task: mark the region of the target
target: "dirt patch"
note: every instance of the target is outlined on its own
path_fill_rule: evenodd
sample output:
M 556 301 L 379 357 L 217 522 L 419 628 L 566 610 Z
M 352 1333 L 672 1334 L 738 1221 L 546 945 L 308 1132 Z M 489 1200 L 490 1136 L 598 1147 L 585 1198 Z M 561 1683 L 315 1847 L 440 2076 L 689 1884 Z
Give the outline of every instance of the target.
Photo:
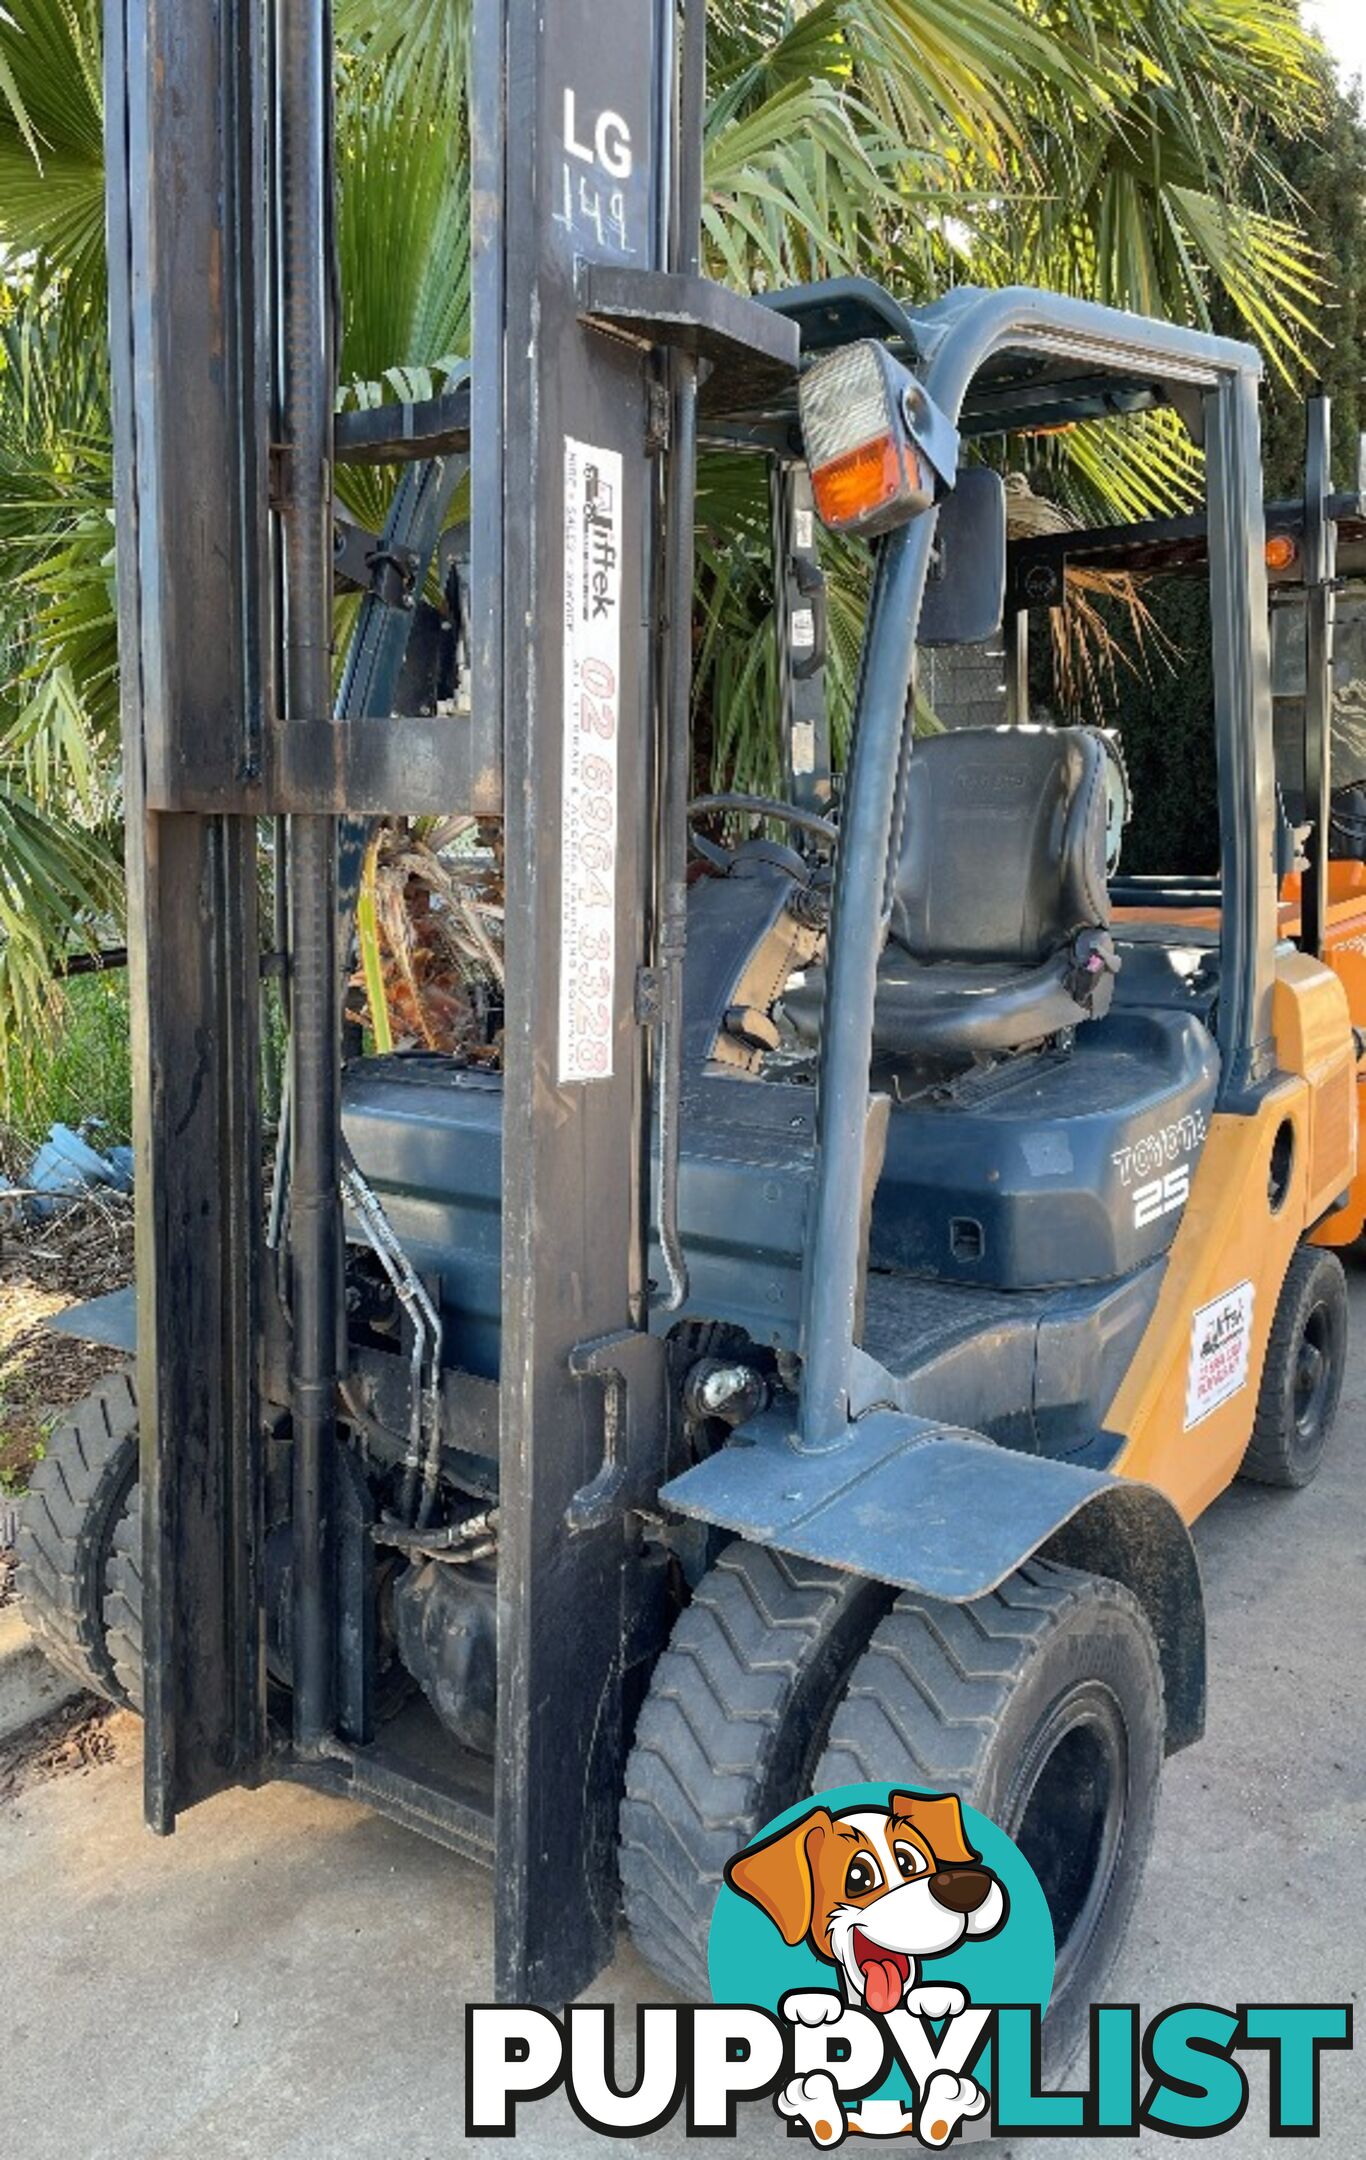
M 49 1222 L 6 1233 L 0 1243 L 0 1493 L 23 1491 L 53 1424 L 106 1374 L 125 1361 L 120 1352 L 49 1333 L 43 1323 L 76 1303 L 125 1286 L 133 1274 L 133 1212 L 131 1199 L 100 1192 L 79 1201 Z
M 10 1801 L 34 1786 L 58 1777 L 87 1773 L 92 1768 L 111 1762 L 117 1753 L 118 1713 L 113 1706 L 83 1694 L 36 1726 L 30 1727 L 0 1747 L 0 1804 Z

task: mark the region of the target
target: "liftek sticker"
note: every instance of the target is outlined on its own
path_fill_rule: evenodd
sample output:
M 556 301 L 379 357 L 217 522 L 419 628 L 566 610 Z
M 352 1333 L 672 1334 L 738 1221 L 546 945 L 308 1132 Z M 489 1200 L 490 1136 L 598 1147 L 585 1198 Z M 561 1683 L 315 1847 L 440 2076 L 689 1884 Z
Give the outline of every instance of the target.
M 1254 1285 L 1247 1280 L 1196 1311 L 1193 1317 L 1187 1388 L 1185 1430 L 1192 1429 L 1246 1386 L 1249 1377 L 1254 1295 Z
M 615 946 L 617 886 L 622 474 L 622 456 L 565 438 L 564 722 L 562 792 L 562 875 L 558 1078 L 562 1085 L 606 1078 L 612 1074 L 616 963 Z

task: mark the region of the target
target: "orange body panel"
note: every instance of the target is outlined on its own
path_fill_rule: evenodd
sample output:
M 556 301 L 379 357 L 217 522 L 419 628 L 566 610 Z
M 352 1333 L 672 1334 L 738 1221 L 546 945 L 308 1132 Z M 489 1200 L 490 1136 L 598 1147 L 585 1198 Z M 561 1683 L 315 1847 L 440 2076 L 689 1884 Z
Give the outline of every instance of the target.
M 1353 1025 L 1366 1032 L 1366 863 L 1335 861 L 1329 863 L 1329 904 L 1324 940 L 1325 959 L 1343 984 Z M 1313 1242 L 1339 1248 L 1354 1244 L 1366 1228 L 1366 1163 L 1358 1166 L 1351 1184 L 1347 1207 L 1326 1217 L 1313 1234 Z M 1366 1085 L 1366 1071 L 1358 1070 L 1358 1089 Z M 1358 1092 L 1359 1115 L 1366 1111 Z
M 1299 1240 L 1355 1174 L 1357 1133 L 1355 1059 L 1344 989 L 1335 972 L 1295 951 L 1278 961 L 1273 1022 L 1281 1076 L 1253 1116 L 1216 1114 L 1211 1122 L 1150 1324 L 1105 1420 L 1109 1428 L 1127 1436 L 1112 1469 L 1160 1487 L 1190 1522 L 1233 1480 L 1250 1436 L 1267 1342 L 1286 1268 Z M 1251 1320 L 1242 1380 L 1231 1394 L 1204 1413 L 1197 1400 L 1202 1344 L 1218 1326 L 1221 1300 Z M 1277 1204 L 1271 1196 L 1273 1148 L 1287 1123 L 1294 1138 L 1288 1178 Z
M 1366 1035 L 1366 863 L 1333 859 L 1329 864 L 1327 919 L 1324 928 L 1324 958 L 1345 989 L 1351 1022 Z M 1340 1249 L 1354 1244 L 1366 1231 L 1366 1164 L 1356 1167 L 1348 1184 L 1346 1205 L 1326 1216 L 1312 1232 L 1312 1243 Z M 1114 910 L 1116 922 L 1128 920 L 1218 928 L 1220 919 L 1219 908 L 1160 909 L 1121 907 Z M 1283 880 L 1279 926 L 1284 937 L 1293 938 L 1300 928 L 1300 878 L 1296 873 Z M 1366 1087 L 1365 1066 L 1358 1072 L 1358 1115 L 1366 1116 L 1360 1090 Z

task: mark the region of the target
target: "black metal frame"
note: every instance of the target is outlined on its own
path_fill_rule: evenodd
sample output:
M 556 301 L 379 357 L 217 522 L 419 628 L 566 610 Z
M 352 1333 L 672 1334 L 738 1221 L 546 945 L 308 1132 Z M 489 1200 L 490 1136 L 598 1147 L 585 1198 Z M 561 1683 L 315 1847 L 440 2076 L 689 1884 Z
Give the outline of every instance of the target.
M 1273 1068 L 1271 1007 L 1277 922 L 1270 819 L 1273 785 L 1265 568 L 1260 526 L 1259 356 L 1249 347 L 1030 289 L 955 294 L 910 322 L 926 391 L 950 424 L 978 411 L 972 396 L 998 356 L 1060 355 L 1079 373 L 1083 409 L 1095 384 L 1110 379 L 1200 408 L 1208 459 L 1209 526 L 1224 873 L 1224 990 L 1219 1015 L 1222 1108 L 1252 1107 Z M 880 554 L 844 800 L 820 1066 L 817 1171 L 810 1250 L 820 1256 L 804 1275 L 802 1437 L 808 1449 L 847 1446 L 855 1359 L 854 1330 L 861 1256 L 857 1221 L 845 1197 L 863 1189 L 863 1127 L 885 882 L 898 838 L 894 823 L 918 623 L 937 520 L 932 512 L 890 536 Z M 1071 410 L 1059 385 L 1058 410 Z
M 500 1895 L 495 1984 L 506 1999 L 560 2000 L 605 1961 L 614 1923 L 615 1802 L 624 1754 L 622 1624 L 627 1604 L 620 1514 L 570 1533 L 567 1513 L 607 1460 L 606 1397 L 612 1395 L 620 1462 L 632 1474 L 660 1377 L 644 1329 L 646 1314 L 645 1199 L 638 1186 L 648 1082 L 634 995 L 647 926 L 653 653 L 642 627 L 656 575 L 657 524 L 646 452 L 653 364 L 649 351 L 580 324 L 575 262 L 601 252 L 661 270 L 668 242 L 673 10 L 658 1 L 615 13 L 610 37 L 595 7 L 484 9 L 475 37 L 501 19 L 501 67 L 485 48 L 476 64 L 505 116 L 507 159 L 490 201 L 503 207 L 498 229 L 480 239 L 501 260 L 502 352 L 520 361 L 479 373 L 490 330 L 477 324 L 473 496 L 480 505 L 502 495 L 501 555 L 481 584 L 495 630 L 476 661 L 475 706 L 503 715 L 507 880 L 503 1229 L 497 1842 Z M 620 455 L 619 774 L 615 977 L 608 989 L 612 1073 L 590 1085 L 560 1087 L 559 1015 L 565 899 L 560 856 L 539 824 L 540 805 L 560 799 L 567 699 L 562 635 L 527 638 L 527 624 L 563 622 L 566 578 L 565 440 Z M 616 181 L 566 150 L 563 101 L 573 88 L 586 142 L 603 112 L 615 112 L 630 130 L 633 170 Z M 619 1339 L 606 1368 L 571 1371 L 574 1346 L 594 1337 Z
M 168 1831 L 179 1810 L 258 1770 L 266 1744 L 259 1656 L 261 1510 L 259 1374 L 262 1286 L 257 1055 L 259 956 L 255 821 L 240 800 L 258 772 L 273 693 L 269 533 L 266 203 L 265 16 L 260 0 L 163 10 L 143 0 L 111 0 L 106 13 L 106 112 L 113 379 L 120 517 L 118 553 L 134 1076 L 143 1489 L 145 1494 L 146 1808 L 153 1827 Z M 179 786 L 192 773 L 212 808 L 185 808 Z M 182 189 L 153 181 L 188 162 L 199 183 Z
M 1269 542 L 1279 537 L 1295 542 L 1293 561 L 1266 569 L 1270 591 L 1301 590 L 1306 594 L 1306 704 L 1303 772 L 1306 815 L 1299 943 L 1303 950 L 1321 958 L 1326 919 L 1332 778 L 1331 753 L 1333 637 L 1341 567 L 1358 576 L 1366 566 L 1366 499 L 1361 491 L 1335 491 L 1331 473 L 1332 402 L 1321 394 L 1306 400 L 1305 490 L 1299 499 L 1266 504 L 1254 528 Z M 1062 605 L 1068 566 L 1077 564 L 1147 575 L 1205 574 L 1210 564 L 1210 523 L 1206 514 L 1196 513 L 1127 526 L 1061 532 L 1019 542 L 1012 548 L 1007 606 L 1007 644 L 1011 659 L 1009 717 L 1023 717 L 1028 711 L 1029 610 Z M 1152 878 L 1138 881 L 1155 904 L 1187 905 L 1193 896 L 1191 882 Z M 1193 881 L 1204 905 L 1217 900 L 1221 877 Z
M 770 480 L 781 733 L 786 797 L 797 807 L 820 815 L 829 812 L 834 792 L 830 726 L 825 683 L 828 629 L 825 576 L 821 566 L 814 499 L 809 473 L 803 463 L 774 460 Z

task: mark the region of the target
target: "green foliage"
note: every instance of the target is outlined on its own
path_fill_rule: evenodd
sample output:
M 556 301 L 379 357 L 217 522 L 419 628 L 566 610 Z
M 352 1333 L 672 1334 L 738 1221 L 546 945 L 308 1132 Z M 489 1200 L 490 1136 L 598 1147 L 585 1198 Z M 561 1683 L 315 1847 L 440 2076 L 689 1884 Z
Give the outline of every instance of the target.
M 117 660 L 113 595 L 113 480 L 103 342 L 74 353 L 64 341 L 65 300 L 29 285 L 11 283 L 8 308 L 0 297 L 0 721 L 9 733 L 17 716 L 37 755 L 49 724 L 75 756 L 77 723 L 90 737 L 83 750 L 91 766 L 115 748 L 118 718 Z
M 1208 588 L 1202 579 L 1156 580 L 1144 597 L 1177 649 L 1171 668 L 1157 664 L 1147 681 L 1125 675 L 1117 705 L 1138 806 L 1125 849 L 1125 866 L 1137 872 L 1217 868 L 1217 812 L 1213 758 Z M 1328 64 L 1320 62 L 1317 76 L 1326 116 L 1315 136 L 1288 134 L 1267 118 L 1262 151 L 1298 192 L 1300 224 L 1320 263 L 1324 297 L 1317 313 L 1312 372 L 1333 400 L 1334 472 L 1339 488 L 1355 484 L 1360 433 L 1366 424 L 1366 233 L 1366 129 L 1357 90 L 1341 90 Z M 1305 443 L 1303 386 L 1272 378 L 1262 407 L 1267 498 L 1295 498 L 1303 488 Z M 1217 328 L 1237 328 L 1227 302 L 1217 312 Z
M 49 1032 L 63 1002 L 51 976 L 57 955 L 93 942 L 122 903 L 115 754 L 117 701 L 112 578 L 111 479 L 101 372 L 95 360 L 80 366 L 62 344 L 52 305 L 30 289 L 0 327 L 0 1078 L 11 1079 Z
M 1133 817 L 1124 839 L 1122 871 L 1132 874 L 1215 872 L 1220 866 L 1211 628 L 1208 581 L 1202 577 L 1169 577 L 1145 581 L 1143 597 L 1164 642 L 1145 667 L 1121 669 L 1108 684 L 1103 719 L 1120 730 L 1133 796 Z M 1052 692 L 1047 656 L 1040 642 L 1034 688 L 1046 705 Z M 1113 602 L 1099 602 L 1115 634 L 1123 639 L 1127 627 Z
M 4 1125 L 7 1158 L 14 1160 L 38 1147 L 55 1121 L 78 1127 L 89 1118 L 102 1123 L 97 1145 L 126 1141 L 132 1131 L 127 976 L 114 972 L 77 977 L 66 986 L 62 1025 L 46 1042 L 42 1056 L 14 1066 L 5 1090 Z
M 1366 126 L 1357 89 L 1343 91 L 1325 67 L 1322 82 L 1327 116 L 1318 135 L 1286 138 L 1272 129 L 1267 148 L 1299 195 L 1299 222 L 1322 264 L 1324 297 L 1315 322 L 1320 337 L 1313 349 L 1313 371 L 1333 401 L 1335 477 L 1340 488 L 1355 484 L 1359 437 L 1366 424 L 1366 214 L 1362 203 L 1366 182 Z M 1271 384 L 1264 419 L 1267 495 L 1281 499 L 1298 494 L 1303 483 L 1304 419 L 1299 396 L 1279 382 Z
M 16 0 L 17 14 L 0 5 L 0 239 L 30 257 L 29 275 L 38 289 L 61 284 L 74 345 L 84 322 L 100 338 L 104 299 L 104 221 L 100 0 Z
M 999 0 L 965 9 L 952 0 L 825 0 L 805 8 L 737 3 L 711 9 L 711 107 L 706 146 L 707 232 L 714 275 L 769 287 L 861 266 L 914 300 L 959 281 L 1036 283 L 1209 327 L 1217 309 L 1265 344 L 1283 375 L 1294 371 L 1315 341 L 1321 293 L 1313 254 L 1297 226 L 1298 206 L 1252 118 L 1272 116 L 1286 146 L 1313 132 L 1324 94 L 1318 57 L 1291 0 L 1155 0 L 1139 9 L 1122 0 Z M 778 772 L 773 594 L 759 512 L 740 513 L 712 475 L 701 500 L 702 618 L 697 685 L 703 767 L 716 784 L 770 785 Z M 1031 468 L 1085 521 L 1152 517 L 1189 504 L 1200 491 L 1201 461 L 1172 415 L 1081 430 L 1039 447 Z M 829 686 L 836 743 L 847 728 L 865 583 L 855 551 L 827 549 L 836 653 Z
M 1206 579 L 1171 577 L 1154 582 L 1142 595 L 1173 647 L 1168 660 L 1116 680 L 1114 716 L 1122 736 L 1136 813 L 1124 839 L 1124 868 L 1137 875 L 1182 869 L 1186 875 L 1219 868 L 1219 775 L 1215 761 L 1215 682 L 1210 644 L 1210 596 Z
M 711 0 L 704 203 L 705 249 L 712 274 L 759 290 L 858 267 L 915 300 L 959 281 L 1039 283 L 1195 323 L 1234 322 L 1259 339 L 1283 374 L 1302 368 L 1334 321 L 1355 341 L 1360 242 L 1343 204 L 1359 196 L 1362 146 L 1336 104 L 1292 0 L 817 0 Z M 117 676 L 111 584 L 113 493 L 105 364 L 99 0 L 0 0 L 0 826 L 0 1062 L 44 1021 L 51 956 L 89 932 L 113 902 Z M 469 343 L 469 0 L 335 0 L 343 394 L 362 403 L 439 383 Z M 772 598 L 761 487 L 707 465 L 699 514 L 698 715 L 713 774 L 764 786 L 775 776 Z M 1199 465 L 1168 422 L 1071 434 L 1040 451 L 1031 469 L 1082 514 L 1143 515 L 1190 499 Z M 856 550 L 830 552 L 835 732 L 847 717 L 867 570 Z M 388 475 L 349 472 L 346 505 L 373 526 L 382 518 Z M 1353 290 L 1329 317 L 1318 248 Z M 1319 132 L 1326 112 L 1332 180 L 1319 183 Z

